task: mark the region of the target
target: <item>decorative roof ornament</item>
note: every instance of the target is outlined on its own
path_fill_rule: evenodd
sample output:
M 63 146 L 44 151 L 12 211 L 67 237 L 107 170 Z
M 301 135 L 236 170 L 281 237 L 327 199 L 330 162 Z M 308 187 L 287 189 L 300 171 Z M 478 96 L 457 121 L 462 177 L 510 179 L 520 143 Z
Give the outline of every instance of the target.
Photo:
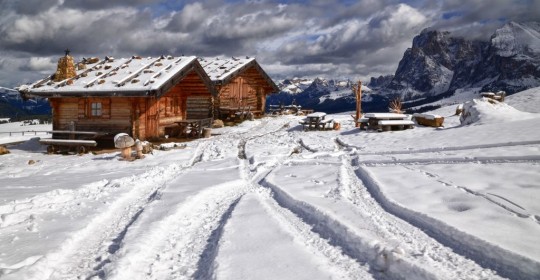
M 67 79 L 74 78 L 76 75 L 75 65 L 74 62 L 73 57 L 69 55 L 70 51 L 71 50 L 67 49 L 65 51 L 65 56 L 60 58 L 58 61 L 57 65 L 57 69 L 54 75 L 54 80 L 55 82 L 59 82 Z

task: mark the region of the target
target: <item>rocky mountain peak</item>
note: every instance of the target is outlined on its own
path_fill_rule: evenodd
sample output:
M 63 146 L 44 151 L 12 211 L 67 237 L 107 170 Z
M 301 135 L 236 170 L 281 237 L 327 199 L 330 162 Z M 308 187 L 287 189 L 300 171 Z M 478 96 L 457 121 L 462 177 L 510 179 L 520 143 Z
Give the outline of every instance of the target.
M 412 47 L 407 50 L 399 64 L 393 80 L 383 90 L 384 95 L 394 95 L 398 94 L 409 100 L 437 96 L 443 94 L 449 94 L 456 89 L 466 87 L 483 87 L 483 90 L 504 90 L 511 93 L 531 87 L 540 85 L 540 22 L 523 23 L 509 22 L 494 32 L 489 42 L 474 41 L 455 36 L 448 32 L 426 29 L 413 39 Z
M 538 58 L 540 54 L 540 22 L 531 22 L 523 23 L 509 22 L 495 32 L 491 37 L 492 52 L 496 55 L 503 57 L 509 57 L 519 55 L 525 55 L 534 58 Z

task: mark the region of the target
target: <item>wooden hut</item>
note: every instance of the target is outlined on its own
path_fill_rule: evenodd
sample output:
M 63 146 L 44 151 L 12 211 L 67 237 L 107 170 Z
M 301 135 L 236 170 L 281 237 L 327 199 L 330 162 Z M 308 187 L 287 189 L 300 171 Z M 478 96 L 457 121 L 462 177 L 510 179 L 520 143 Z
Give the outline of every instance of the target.
M 143 58 L 136 56 L 118 59 L 107 57 L 102 60 L 96 58 L 86 59 L 77 65 L 75 71 L 60 69 L 65 66 L 72 67 L 72 59 L 67 55 L 59 61 L 59 68 L 54 75 L 30 85 L 20 86 L 19 90 L 24 97 L 37 96 L 48 98 L 53 110 L 53 130 L 65 130 L 74 125 L 76 131 L 95 131 L 112 135 L 123 132 L 141 140 L 162 137 L 167 127 L 174 126 L 175 122 L 189 118 L 208 118 L 212 116 L 212 99 L 217 94 L 210 79 L 198 61 L 196 57 L 177 57 L 167 56 Z
M 199 58 L 199 61 L 210 78 L 215 87 L 218 92 L 218 96 L 215 102 L 215 115 L 221 118 L 225 118 L 236 115 L 234 114 L 248 111 L 257 116 L 263 115 L 265 110 L 266 102 L 266 95 L 280 91 L 277 86 L 261 67 L 255 59 L 250 57 L 240 58 L 233 57 L 229 59 L 215 58 Z

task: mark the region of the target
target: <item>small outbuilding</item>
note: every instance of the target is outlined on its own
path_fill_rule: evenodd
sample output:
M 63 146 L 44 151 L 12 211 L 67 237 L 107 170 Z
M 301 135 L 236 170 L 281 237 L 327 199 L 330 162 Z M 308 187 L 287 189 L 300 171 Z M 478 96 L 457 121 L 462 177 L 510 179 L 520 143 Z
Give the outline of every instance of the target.
M 66 56 L 59 59 L 57 73 L 32 84 L 19 87 L 20 93 L 25 97 L 37 96 L 48 98 L 53 111 L 53 130 L 65 130 L 70 128 L 79 131 L 94 131 L 111 135 L 119 133 L 126 133 L 135 138 L 143 140 L 165 136 L 165 128 L 176 124 L 175 122 L 187 119 L 199 119 L 212 117 L 213 99 L 217 95 L 212 82 L 195 56 L 183 56 L 179 57 L 167 56 L 142 58 L 137 56 L 117 59 L 110 57 L 101 60 L 97 58 L 86 59 L 76 65 L 67 51 Z
M 279 88 L 277 86 L 254 58 L 247 57 L 243 58 L 232 57 L 228 59 L 216 58 L 199 58 L 200 63 L 210 78 L 218 93 L 215 103 L 215 113 L 216 117 L 225 118 L 239 112 L 247 110 L 257 116 L 263 115 L 265 110 L 266 102 L 266 98 L 268 94 L 279 92 Z

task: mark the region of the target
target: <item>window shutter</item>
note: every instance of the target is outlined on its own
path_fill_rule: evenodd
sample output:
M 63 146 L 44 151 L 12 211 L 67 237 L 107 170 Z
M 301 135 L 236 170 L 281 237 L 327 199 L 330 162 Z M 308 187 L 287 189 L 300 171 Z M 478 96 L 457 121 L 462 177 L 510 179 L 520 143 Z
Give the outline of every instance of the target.
M 102 117 L 105 118 L 110 119 L 111 117 L 111 99 L 109 98 L 107 98 L 102 100 Z
M 78 101 L 78 117 L 79 119 L 83 119 L 86 118 L 87 114 L 87 100 L 84 98 L 80 98 Z

